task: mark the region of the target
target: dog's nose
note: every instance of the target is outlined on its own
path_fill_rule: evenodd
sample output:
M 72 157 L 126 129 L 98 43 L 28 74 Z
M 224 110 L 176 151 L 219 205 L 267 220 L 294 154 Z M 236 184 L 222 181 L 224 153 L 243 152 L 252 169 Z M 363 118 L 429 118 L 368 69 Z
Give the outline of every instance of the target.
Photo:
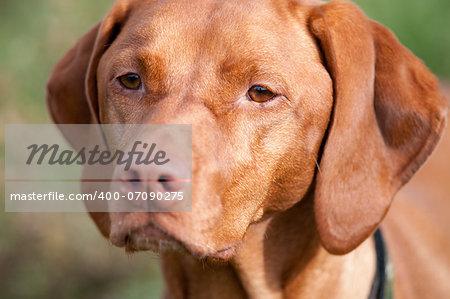
M 150 164 L 148 165 L 132 165 L 127 171 L 123 168 L 116 169 L 116 177 L 119 181 L 120 191 L 124 193 L 133 192 L 158 192 L 162 193 L 169 192 L 177 192 L 183 190 L 190 176 L 188 170 L 186 163 L 178 157 L 171 155 L 169 162 L 163 165 Z

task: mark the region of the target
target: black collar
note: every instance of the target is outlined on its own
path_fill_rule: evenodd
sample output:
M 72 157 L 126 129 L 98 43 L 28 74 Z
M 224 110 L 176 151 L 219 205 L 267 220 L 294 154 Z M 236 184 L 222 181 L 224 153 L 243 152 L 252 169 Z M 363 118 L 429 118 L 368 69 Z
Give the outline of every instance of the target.
M 375 277 L 374 278 L 368 299 L 393 299 L 393 275 L 392 266 L 390 262 L 388 253 L 381 230 L 378 228 L 374 234 L 376 254 L 377 261 Z

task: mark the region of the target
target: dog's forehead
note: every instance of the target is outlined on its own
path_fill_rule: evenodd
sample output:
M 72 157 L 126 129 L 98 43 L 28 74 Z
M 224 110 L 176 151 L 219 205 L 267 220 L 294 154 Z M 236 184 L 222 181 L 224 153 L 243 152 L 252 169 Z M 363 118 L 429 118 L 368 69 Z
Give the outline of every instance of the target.
M 158 2 L 144 7 L 133 13 L 132 19 L 126 24 L 127 29 L 121 43 L 125 49 L 129 45 L 139 45 L 142 52 L 147 53 L 152 52 L 168 59 L 194 62 L 200 58 L 204 61 L 208 58 L 215 62 L 234 56 L 241 58 L 268 60 L 273 61 L 287 59 L 282 55 L 291 56 L 294 49 L 299 53 L 302 47 L 311 46 L 306 26 L 302 26 L 306 21 L 306 13 L 301 9 L 296 9 L 286 1 L 251 0 L 253 1 L 170 1 Z M 134 47 L 134 53 L 140 54 Z
M 240 93 L 249 84 L 268 84 L 282 93 L 299 90 L 298 86 L 309 86 L 307 81 L 321 73 L 321 58 L 315 41 L 308 29 L 307 21 L 311 6 L 295 4 L 285 1 L 256 0 L 252 1 L 232 1 L 166 1 L 144 6 L 132 12 L 118 36 L 102 59 L 109 76 L 132 70 L 140 71 L 147 78 L 151 78 L 155 93 L 173 94 L 190 89 L 195 97 L 209 97 L 204 93 L 213 90 L 227 90 L 231 93 Z M 223 98 L 234 98 L 235 94 L 226 94 Z

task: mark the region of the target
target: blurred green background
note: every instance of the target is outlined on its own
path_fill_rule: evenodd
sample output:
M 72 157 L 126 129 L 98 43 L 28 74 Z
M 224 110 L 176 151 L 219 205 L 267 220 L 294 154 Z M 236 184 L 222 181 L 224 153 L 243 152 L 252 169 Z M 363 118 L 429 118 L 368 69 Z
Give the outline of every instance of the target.
M 156 255 L 148 252 L 130 255 L 125 254 L 123 250 L 114 247 L 101 237 L 87 215 L 82 213 L 62 214 L 4 213 L 2 208 L 0 214 L 0 298 L 151 298 L 160 296 L 162 283 Z M 25 0 L 9 1 L 1 0 L 0 7 L 0 116 L 2 123 L 49 123 L 45 105 L 45 83 L 54 64 L 79 37 L 102 18 L 111 5 L 112 0 Z M 443 81 L 450 78 L 450 0 L 359 0 L 356 1 L 370 17 L 386 25 L 394 31 L 400 40 L 428 65 Z M 4 207 L 4 175 L 3 170 L 0 174 L 0 204 Z M 0 163 L 4 169 L 4 128 L 0 132 L 1 154 Z

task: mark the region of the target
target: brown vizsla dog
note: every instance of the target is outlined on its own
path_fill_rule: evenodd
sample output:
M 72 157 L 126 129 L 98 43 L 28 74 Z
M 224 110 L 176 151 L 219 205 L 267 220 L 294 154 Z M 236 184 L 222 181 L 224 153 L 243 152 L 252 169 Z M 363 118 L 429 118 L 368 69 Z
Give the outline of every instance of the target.
M 367 298 L 374 281 L 377 257 L 372 235 L 387 213 L 395 194 L 412 176 L 434 149 L 446 125 L 447 105 L 435 78 L 419 59 L 403 46 L 388 29 L 366 17 L 356 5 L 342 0 L 327 2 L 312 0 L 145 1 L 119 0 L 103 20 L 79 40 L 57 65 L 48 83 L 48 105 L 55 123 L 164 123 L 193 124 L 192 213 L 124 213 L 112 216 L 108 213 L 91 213 L 102 233 L 114 244 L 134 251 L 150 249 L 160 252 L 166 284 L 165 296 L 169 298 L 282 298 Z M 394 293 L 397 298 L 443 298 L 450 294 L 449 221 L 446 217 L 441 231 L 426 227 L 419 210 L 408 210 L 408 202 L 400 202 L 394 209 L 383 227 L 396 276 Z M 422 217 L 433 217 L 431 212 Z M 436 207 L 448 207 L 448 203 Z

